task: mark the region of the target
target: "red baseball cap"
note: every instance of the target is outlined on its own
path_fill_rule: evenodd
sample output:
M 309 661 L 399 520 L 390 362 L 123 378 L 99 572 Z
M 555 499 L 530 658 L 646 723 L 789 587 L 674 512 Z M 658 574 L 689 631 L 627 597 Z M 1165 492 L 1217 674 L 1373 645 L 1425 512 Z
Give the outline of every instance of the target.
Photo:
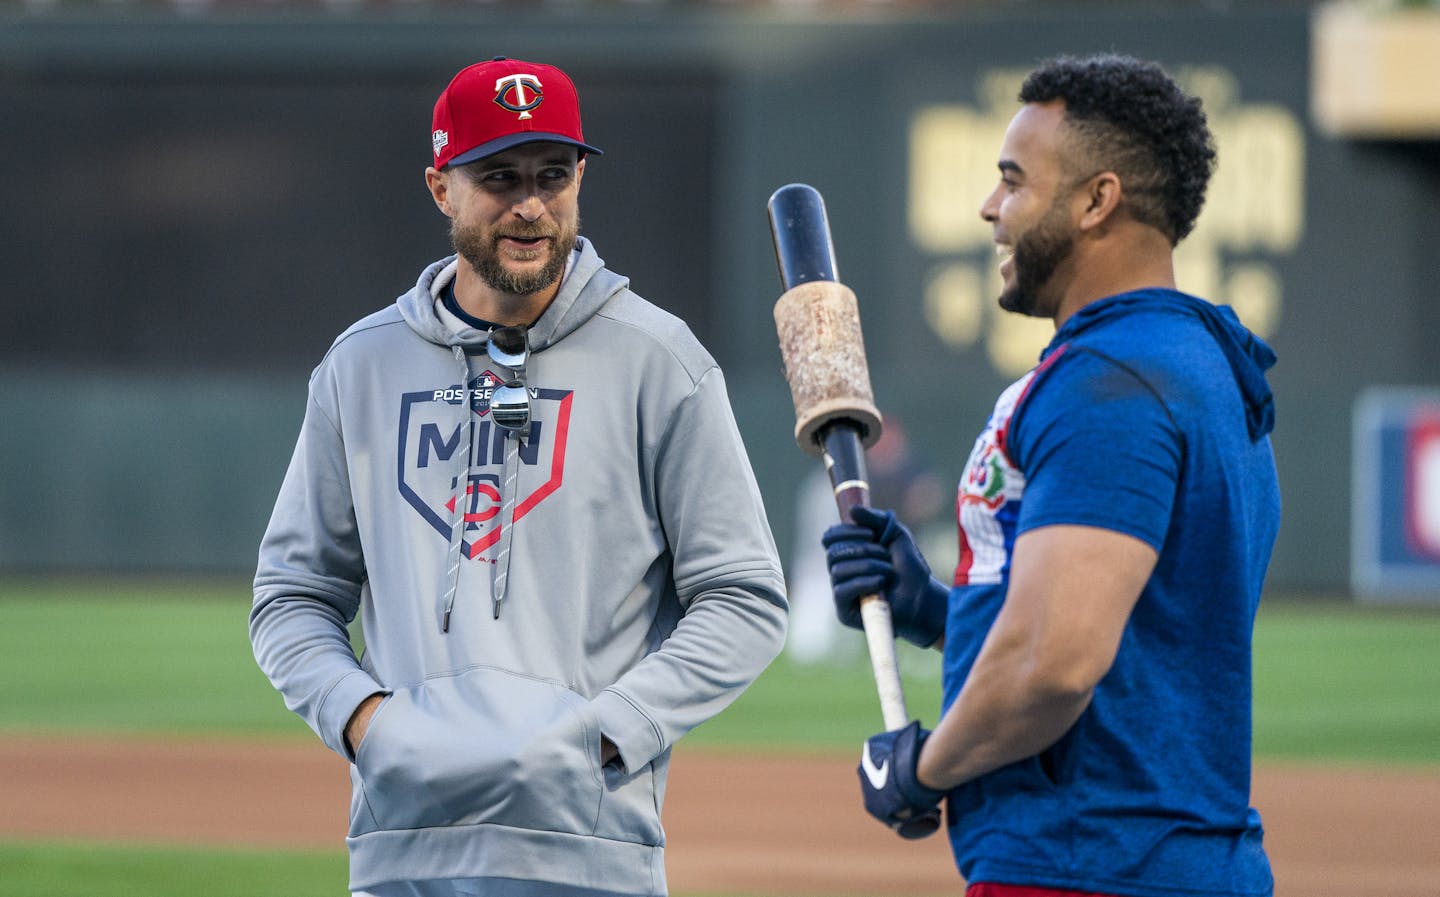
M 585 153 L 603 154 L 599 149 L 584 143 L 577 92 L 570 78 L 561 70 L 549 65 L 497 57 L 491 60 L 470 65 L 456 75 L 438 99 L 433 112 L 432 143 L 436 169 L 472 162 L 521 144 L 533 142 L 556 142 L 575 146 Z

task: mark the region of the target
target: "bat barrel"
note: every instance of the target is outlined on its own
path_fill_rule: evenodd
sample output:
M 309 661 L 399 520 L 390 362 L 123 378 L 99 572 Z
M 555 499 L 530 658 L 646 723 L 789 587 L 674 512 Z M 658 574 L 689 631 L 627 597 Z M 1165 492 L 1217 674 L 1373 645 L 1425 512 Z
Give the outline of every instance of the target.
M 787 184 L 774 192 L 768 203 L 773 241 L 782 283 L 787 290 L 812 281 L 838 281 L 835 256 L 823 196 L 814 188 L 804 184 Z
M 774 307 L 776 326 L 796 414 L 795 438 L 803 450 L 818 457 L 823 450 L 819 443 L 819 429 L 841 418 L 856 424 L 865 446 L 873 445 L 880 435 L 882 422 L 871 391 L 856 300 L 852 291 L 836 279 L 835 255 L 823 198 L 815 188 L 794 182 L 774 191 L 768 205 L 773 242 L 785 291 Z

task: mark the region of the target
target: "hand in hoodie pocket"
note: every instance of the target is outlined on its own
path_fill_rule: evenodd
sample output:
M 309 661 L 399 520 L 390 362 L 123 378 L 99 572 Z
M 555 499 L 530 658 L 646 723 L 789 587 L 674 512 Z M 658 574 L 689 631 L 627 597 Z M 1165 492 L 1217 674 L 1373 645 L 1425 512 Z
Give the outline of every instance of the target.
M 535 830 L 590 834 L 596 829 L 603 784 L 598 764 L 599 731 L 583 697 L 558 684 L 488 668 L 475 668 L 396 690 L 377 711 L 356 755 L 356 771 L 364 790 L 364 805 L 352 810 L 351 835 L 379 829 L 410 829 L 487 823 Z

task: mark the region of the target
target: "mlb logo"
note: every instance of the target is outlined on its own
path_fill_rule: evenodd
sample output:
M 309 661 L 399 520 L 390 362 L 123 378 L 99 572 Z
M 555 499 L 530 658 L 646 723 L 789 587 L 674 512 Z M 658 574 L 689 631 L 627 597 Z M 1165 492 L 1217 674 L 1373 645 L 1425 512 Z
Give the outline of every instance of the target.
M 1424 390 L 1373 388 L 1360 395 L 1354 417 L 1352 495 L 1352 589 L 1362 598 L 1440 600 L 1440 392 Z
M 490 418 L 490 395 L 502 378 L 487 369 L 463 387 L 456 385 L 402 395 L 398 428 L 398 489 L 409 505 L 448 545 L 458 497 L 463 531 L 462 552 L 467 559 L 478 559 L 499 540 L 501 530 L 502 482 L 506 452 L 519 450 L 519 492 L 514 512 L 514 525 L 562 486 L 573 390 L 530 389 L 531 419 L 525 438 L 519 441 Z

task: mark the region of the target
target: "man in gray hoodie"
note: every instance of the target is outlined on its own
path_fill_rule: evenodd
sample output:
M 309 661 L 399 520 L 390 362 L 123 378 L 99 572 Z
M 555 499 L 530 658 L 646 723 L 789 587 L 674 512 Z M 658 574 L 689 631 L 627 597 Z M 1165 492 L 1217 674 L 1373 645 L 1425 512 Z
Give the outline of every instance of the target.
M 768 523 L 716 363 L 681 321 L 636 296 L 578 233 L 578 193 L 588 157 L 600 152 L 583 141 L 576 90 L 566 74 L 548 65 L 498 58 L 462 69 L 435 104 L 428 186 L 438 209 L 451 219 L 455 254 L 427 266 L 413 289 L 343 332 L 312 374 L 302 431 L 260 550 L 250 631 L 257 662 L 283 697 L 332 750 L 351 761 L 350 889 L 375 896 L 666 894 L 660 814 L 672 744 L 733 701 L 779 652 L 787 619 L 783 579 Z M 358 615 L 366 650 L 357 659 L 347 627 Z

